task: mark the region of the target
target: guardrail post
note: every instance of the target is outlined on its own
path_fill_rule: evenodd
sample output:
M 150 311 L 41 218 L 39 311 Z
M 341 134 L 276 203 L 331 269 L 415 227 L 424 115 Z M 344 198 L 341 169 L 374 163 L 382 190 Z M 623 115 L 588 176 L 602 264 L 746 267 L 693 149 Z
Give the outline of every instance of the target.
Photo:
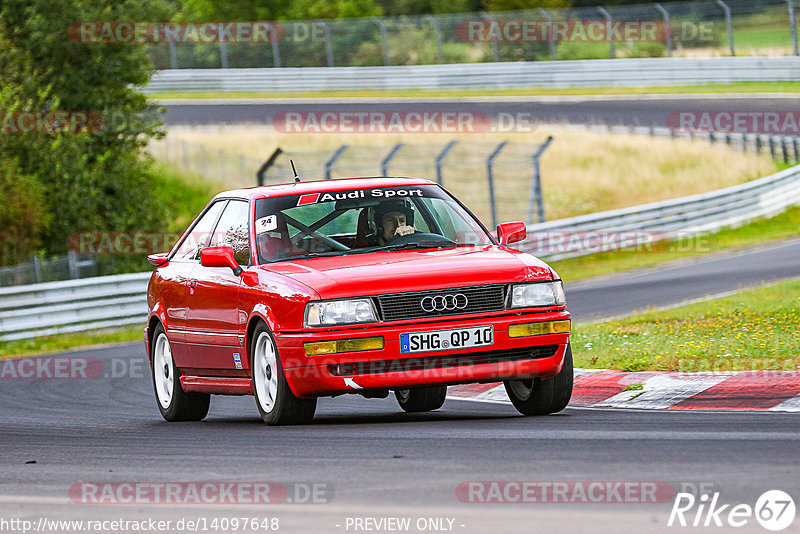
M 387 31 L 385 26 L 382 20 L 377 17 L 371 17 L 371 19 L 378 27 L 381 33 L 382 49 L 384 61 L 384 66 L 391 66 L 391 61 L 389 53 L 388 38 Z
M 404 146 L 404 143 L 398 143 L 392 148 L 386 157 L 382 160 L 381 165 L 381 172 L 384 177 L 388 176 L 388 166 L 391 161 L 395 156 L 400 149 Z
M 172 40 L 170 40 L 168 46 L 169 46 L 170 64 L 170 69 L 178 69 L 178 64 L 176 48 L 175 42 Z
M 275 161 L 280 154 L 283 153 L 282 149 L 279 147 L 274 150 L 274 152 L 267 159 L 258 170 L 256 174 L 257 178 L 257 183 L 259 186 L 263 186 L 265 181 L 265 173 L 270 167 L 274 165 Z
M 531 194 L 529 201 L 527 224 L 532 224 L 534 200 L 536 201 L 538 213 L 538 222 L 545 222 L 545 216 L 543 194 L 541 185 L 540 166 L 540 157 L 554 139 L 550 135 L 543 144 L 539 148 L 532 158 L 533 162 L 533 176 Z
M 325 164 L 325 179 L 327 180 L 331 179 L 332 168 L 335 163 L 341 156 L 350 145 L 342 145 L 337 149 L 329 160 Z
M 668 12 L 661 4 L 657 3 L 653 5 L 662 15 L 664 21 L 665 27 L 666 45 L 667 47 L 668 57 L 672 57 L 672 30 L 670 22 L 670 16 Z
M 504 141 L 499 144 L 488 158 L 487 161 L 487 176 L 489 185 L 490 203 L 492 222 L 492 228 L 497 227 L 497 218 L 495 196 L 493 178 L 493 164 L 494 160 L 499 154 L 503 148 L 507 145 L 508 141 Z
M 552 24 L 553 19 L 551 15 L 543 8 L 537 9 L 548 22 L 548 37 L 549 51 L 551 60 L 556 60 L 557 56 L 553 23 Z
M 325 22 L 318 23 L 322 25 L 325 36 L 326 58 L 328 67 L 335 67 L 334 59 L 332 43 L 331 33 L 329 25 Z
M 499 57 L 498 40 L 496 39 L 492 41 L 493 54 L 495 63 L 500 61 Z M 491 24 L 495 22 L 491 15 L 483 10 L 480 14 L 483 19 L 489 21 Z
M 441 29 L 437 18 L 429 14 L 424 16 L 424 19 L 430 21 L 432 25 L 434 30 L 434 34 L 437 46 L 437 59 L 439 64 L 445 64 L 442 38 L 441 33 Z
M 716 0 L 717 5 L 719 5 L 723 10 L 725 14 L 727 31 L 729 40 L 729 47 L 731 52 L 731 56 L 735 56 L 734 41 L 733 31 L 732 24 L 732 18 L 730 8 L 721 0 Z
M 444 159 L 450 151 L 458 142 L 457 140 L 451 140 L 439 154 L 436 158 L 435 162 L 437 179 L 437 184 L 442 185 L 443 184 L 442 163 Z
M 279 41 L 277 33 L 277 28 L 273 23 L 269 23 L 270 40 L 271 44 L 273 59 L 273 65 L 276 69 L 281 67 L 281 62 L 279 46 Z
M 798 39 L 794 8 L 793 0 L 787 0 L 787 5 L 789 14 L 791 34 L 792 38 L 793 48 L 793 54 L 796 56 L 800 55 L 800 51 L 798 47 Z
M 613 20 L 610 14 L 607 10 L 599 6 L 595 9 L 606 19 L 606 33 L 609 40 L 609 55 L 610 59 L 615 59 L 615 46 L 613 38 L 612 31 Z

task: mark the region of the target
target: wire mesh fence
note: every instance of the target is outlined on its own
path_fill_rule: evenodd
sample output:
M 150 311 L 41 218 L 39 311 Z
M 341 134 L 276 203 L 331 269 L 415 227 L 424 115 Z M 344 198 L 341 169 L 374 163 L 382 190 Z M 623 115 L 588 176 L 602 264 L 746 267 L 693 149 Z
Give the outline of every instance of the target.
M 71 252 L 65 256 L 58 256 L 47 258 L 41 258 L 33 255 L 29 261 L 15 266 L 0 267 L 0 287 L 31 284 L 97 276 L 98 272 L 97 264 L 92 256 L 77 254 Z
M 163 42 L 150 45 L 151 54 L 157 69 L 411 65 L 430 64 L 583 59 L 618 57 L 662 57 L 676 55 L 703 57 L 718 55 L 798 55 L 793 0 L 692 0 L 692 1 L 565 9 L 539 9 L 485 13 L 459 13 L 415 16 L 269 22 L 272 32 L 268 42 L 226 41 L 224 36 L 216 42 Z

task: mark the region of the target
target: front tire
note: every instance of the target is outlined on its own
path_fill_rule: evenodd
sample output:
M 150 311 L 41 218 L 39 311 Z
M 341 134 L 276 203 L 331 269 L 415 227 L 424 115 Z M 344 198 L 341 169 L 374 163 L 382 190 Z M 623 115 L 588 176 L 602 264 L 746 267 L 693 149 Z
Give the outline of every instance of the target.
M 164 419 L 169 422 L 184 421 L 199 421 L 205 418 L 208 412 L 210 403 L 210 394 L 188 393 L 183 391 L 180 381 L 180 374 L 173 360 L 169 341 L 162 325 L 158 324 L 155 329 L 151 346 L 151 366 L 154 389 L 158 407 Z
M 433 387 L 399 390 L 395 390 L 395 396 L 401 408 L 406 412 L 413 413 L 431 411 L 442 407 L 445 400 L 447 390 L 447 386 L 433 386 Z
M 259 412 L 264 422 L 270 425 L 280 425 L 303 424 L 310 422 L 313 418 L 317 403 L 316 399 L 300 399 L 295 396 L 290 389 L 284 375 L 282 366 L 274 340 L 265 325 L 261 323 L 256 328 L 253 335 L 251 349 L 251 363 L 253 390 Z
M 545 415 L 562 411 L 568 404 L 571 397 L 573 386 L 573 361 L 571 345 L 567 344 L 563 365 L 560 372 L 554 377 L 544 380 L 538 378 L 525 380 L 509 380 L 504 382 L 505 389 L 514 407 L 522 414 L 527 416 L 536 415 Z

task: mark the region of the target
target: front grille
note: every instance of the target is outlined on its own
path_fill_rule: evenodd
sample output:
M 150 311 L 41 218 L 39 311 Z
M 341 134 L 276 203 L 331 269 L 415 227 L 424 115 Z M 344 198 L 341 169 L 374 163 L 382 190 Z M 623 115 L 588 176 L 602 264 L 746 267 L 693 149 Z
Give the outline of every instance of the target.
M 559 345 L 542 346 L 480 352 L 455 355 L 443 355 L 348 363 L 329 366 L 329 371 L 336 376 L 350 375 L 361 375 L 400 372 L 459 367 L 548 358 L 554 356 Z
M 389 321 L 418 318 L 444 316 L 497 311 L 503 310 L 505 305 L 506 285 L 494 285 L 460 288 L 450 288 L 438 290 L 393 294 L 376 297 L 380 314 L 384 321 Z M 467 304 L 464 308 L 427 311 L 422 308 L 421 300 L 427 297 L 447 296 L 445 295 L 463 295 L 467 300 Z

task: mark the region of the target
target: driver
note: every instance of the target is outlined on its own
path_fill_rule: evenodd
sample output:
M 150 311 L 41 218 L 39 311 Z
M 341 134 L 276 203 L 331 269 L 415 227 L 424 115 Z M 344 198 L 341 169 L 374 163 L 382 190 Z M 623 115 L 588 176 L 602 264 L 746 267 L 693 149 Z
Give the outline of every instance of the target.
M 393 237 L 412 234 L 416 231 L 413 226 L 414 220 L 414 211 L 412 206 L 409 201 L 400 199 L 384 200 L 374 208 L 374 222 L 377 232 L 379 245 L 383 245 Z

